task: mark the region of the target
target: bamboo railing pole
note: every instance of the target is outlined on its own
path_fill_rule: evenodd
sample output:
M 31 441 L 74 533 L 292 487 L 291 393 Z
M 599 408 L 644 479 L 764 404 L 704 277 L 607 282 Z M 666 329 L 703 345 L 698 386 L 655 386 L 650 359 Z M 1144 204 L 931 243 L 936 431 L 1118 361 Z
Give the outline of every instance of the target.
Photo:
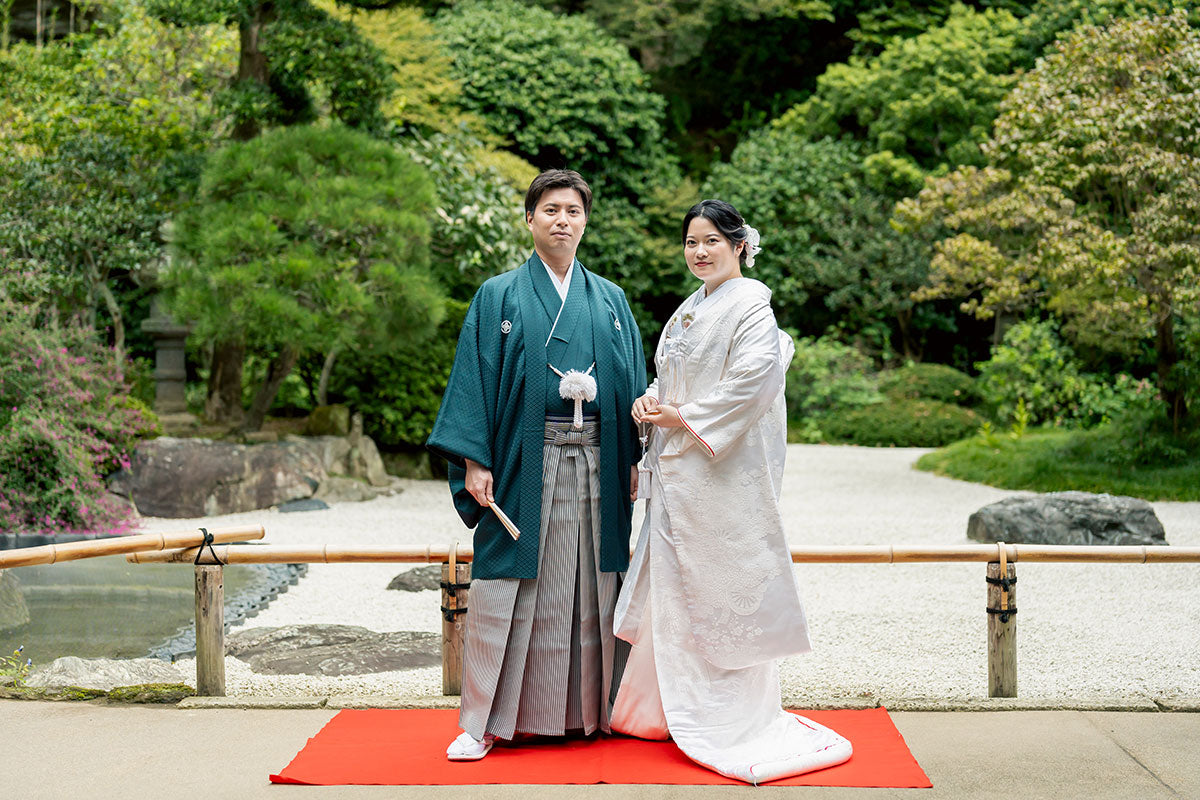
M 198 530 L 153 534 L 144 534 L 0 551 L 0 569 L 41 564 L 50 564 L 87 558 L 198 546 L 203 540 L 203 535 Z M 262 539 L 266 533 L 262 525 L 210 529 L 215 542 L 229 542 Z
M 448 561 L 448 548 L 444 546 L 319 546 L 227 545 L 214 548 L 222 563 L 439 563 Z M 939 547 L 869 545 L 865 546 L 807 546 L 791 548 L 792 560 L 796 563 L 917 563 L 992 562 L 998 558 L 998 546 L 993 543 Z M 1006 544 L 1006 560 L 1011 562 L 1076 563 L 1200 563 L 1200 547 L 1177 547 L 1017 545 Z M 190 547 L 181 549 L 133 553 L 126 557 L 133 563 L 194 562 L 198 548 Z M 457 550 L 457 561 L 469 562 L 474 558 L 471 547 L 463 546 Z M 214 563 L 207 547 L 199 563 Z
M 447 561 L 449 550 L 447 546 L 298 546 L 249 545 L 214 548 L 218 558 L 225 564 L 272 563 L 438 563 Z M 199 550 L 193 547 L 168 551 L 130 554 L 126 559 L 132 563 L 193 563 Z M 474 557 L 471 547 L 460 547 L 457 556 L 458 561 L 469 562 Z M 216 563 L 206 547 L 200 557 L 200 563 Z
M 196 617 L 195 629 L 196 645 L 196 684 L 198 696 L 225 696 L 225 669 L 224 660 L 225 652 L 223 602 L 223 570 L 222 566 L 196 565 L 195 570 L 195 595 Z

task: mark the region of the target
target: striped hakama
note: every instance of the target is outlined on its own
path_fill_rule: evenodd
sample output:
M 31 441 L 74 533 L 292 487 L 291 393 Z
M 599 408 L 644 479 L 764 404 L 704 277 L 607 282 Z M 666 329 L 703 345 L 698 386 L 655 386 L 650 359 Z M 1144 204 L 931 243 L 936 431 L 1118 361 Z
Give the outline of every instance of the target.
M 590 734 L 598 728 L 608 733 L 614 657 L 613 613 L 620 586 L 618 574 L 599 571 L 600 518 L 599 427 L 597 419 L 586 420 L 582 431 L 572 429 L 571 422 L 548 419 L 545 428 L 538 578 L 472 581 L 465 637 L 460 728 L 480 740 L 486 732 L 507 740 L 517 731 L 537 735 Z

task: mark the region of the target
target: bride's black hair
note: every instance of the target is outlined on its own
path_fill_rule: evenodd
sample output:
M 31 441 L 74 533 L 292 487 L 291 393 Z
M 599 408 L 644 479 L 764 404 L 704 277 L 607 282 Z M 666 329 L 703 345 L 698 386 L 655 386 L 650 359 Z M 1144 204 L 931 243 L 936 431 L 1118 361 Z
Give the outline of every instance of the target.
M 686 243 L 689 226 L 694 217 L 701 216 L 710 221 L 724 237 L 728 239 L 734 247 L 746 240 L 747 234 L 744 219 L 730 203 L 715 199 L 706 199 L 694 205 L 685 215 L 682 227 L 682 242 Z M 739 258 L 742 265 L 746 263 L 750 248 L 747 246 L 742 248 Z

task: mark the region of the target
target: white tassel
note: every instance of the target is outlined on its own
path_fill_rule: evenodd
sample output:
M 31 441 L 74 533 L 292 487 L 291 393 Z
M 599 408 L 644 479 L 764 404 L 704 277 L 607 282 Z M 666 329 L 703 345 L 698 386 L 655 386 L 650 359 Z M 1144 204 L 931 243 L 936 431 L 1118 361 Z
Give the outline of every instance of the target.
M 583 402 L 595 400 L 598 388 L 595 378 L 590 374 L 594 368 L 594 364 L 585 372 L 580 372 L 576 370 L 569 370 L 564 374 L 552 365 L 548 365 L 561 378 L 559 389 L 560 395 L 563 399 L 574 400 L 573 428 L 579 430 L 583 428 L 582 406 Z

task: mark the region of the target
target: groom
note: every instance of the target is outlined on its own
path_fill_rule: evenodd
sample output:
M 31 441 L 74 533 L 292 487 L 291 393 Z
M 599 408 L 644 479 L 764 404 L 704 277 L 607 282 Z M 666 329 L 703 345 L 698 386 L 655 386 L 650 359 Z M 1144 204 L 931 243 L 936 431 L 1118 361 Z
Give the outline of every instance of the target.
M 647 387 L 641 339 L 622 289 L 586 269 L 575 257 L 591 211 L 592 190 L 577 172 L 551 169 L 535 177 L 525 197 L 525 217 L 535 251 L 522 266 L 486 281 L 475 294 L 460 334 L 454 363 L 428 448 L 448 460 L 453 504 L 467 526 L 475 528 L 473 578 L 465 638 L 460 724 L 464 732 L 447 747 L 450 760 L 476 760 L 485 757 L 496 738 L 511 739 L 515 734 L 556 735 L 609 731 L 610 694 L 614 679 L 613 615 L 620 575 L 627 568 L 632 508 L 640 449 L 629 408 Z M 493 502 L 521 531 L 514 540 L 492 508 Z M 574 393 L 570 390 L 594 379 L 594 390 Z

